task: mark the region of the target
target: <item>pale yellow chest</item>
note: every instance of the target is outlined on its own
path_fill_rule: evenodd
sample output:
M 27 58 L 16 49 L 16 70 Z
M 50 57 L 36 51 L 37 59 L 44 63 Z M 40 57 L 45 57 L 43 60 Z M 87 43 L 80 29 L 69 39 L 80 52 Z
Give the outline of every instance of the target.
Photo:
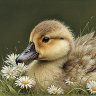
M 50 85 L 52 84 L 50 83 L 55 83 L 55 80 L 59 78 L 62 73 L 62 71 L 59 67 L 55 66 L 52 65 L 54 64 L 44 64 L 42 65 L 41 63 L 41 65 L 36 62 L 35 62 L 29 66 L 27 72 L 28 76 L 33 77 L 31 78 L 35 78 L 36 82 L 42 86 L 47 87 Z

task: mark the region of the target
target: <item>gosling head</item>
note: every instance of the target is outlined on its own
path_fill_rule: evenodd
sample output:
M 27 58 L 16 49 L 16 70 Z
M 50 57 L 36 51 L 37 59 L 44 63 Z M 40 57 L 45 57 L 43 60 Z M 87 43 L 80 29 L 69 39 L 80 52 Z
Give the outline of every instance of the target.
M 29 59 L 36 60 L 34 59 L 41 60 L 45 60 L 49 61 L 56 60 L 60 58 L 63 58 L 69 55 L 73 47 L 73 37 L 71 32 L 65 25 L 58 21 L 54 20 L 48 20 L 44 21 L 38 24 L 32 31 L 30 35 L 29 44 L 27 48 L 26 48 L 24 52 L 23 52 L 17 57 L 16 62 L 19 63 L 25 61 Z

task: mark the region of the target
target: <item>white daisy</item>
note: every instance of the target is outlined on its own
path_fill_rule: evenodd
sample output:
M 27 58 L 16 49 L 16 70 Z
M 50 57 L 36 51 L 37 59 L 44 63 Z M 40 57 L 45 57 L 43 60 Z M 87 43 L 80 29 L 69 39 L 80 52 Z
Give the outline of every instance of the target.
M 71 79 L 67 79 L 66 81 L 65 79 L 65 83 L 69 85 L 73 85 L 75 84 L 71 81 L 69 80 Z
M 15 65 L 16 68 L 19 73 L 20 71 L 20 74 L 26 71 L 27 68 L 28 67 L 23 64 L 25 63 L 18 63 L 18 65 Z
M 17 76 L 21 76 L 23 72 L 24 74 L 25 70 L 26 72 L 27 66 L 24 65 L 24 63 L 18 63 L 18 66 L 15 61 L 15 60 L 18 55 L 13 53 L 9 55 L 8 54 L 5 61 L 4 62 L 8 65 L 3 67 L 2 66 L 1 74 L 2 72 L 2 76 L 6 77 L 8 79 L 13 79 L 17 77 Z
M 16 79 L 14 78 L 21 76 L 26 70 L 27 68 L 28 67 L 23 64 L 25 63 L 19 63 L 18 65 L 12 66 L 6 66 L 2 67 L 1 73 L 3 74 L 1 75 L 7 79 Z
M 96 81 L 92 81 L 94 80 L 90 81 L 89 81 L 86 86 L 91 93 L 92 94 L 96 94 Z
M 5 66 L 3 67 L 2 68 L 1 72 L 3 77 L 6 77 L 6 79 L 15 79 L 18 74 L 18 72 L 16 68 L 16 67 Z
M 16 57 L 19 55 L 13 53 L 9 55 L 8 54 L 5 61 L 3 61 L 9 65 L 10 64 L 16 64 L 15 59 L 16 61 Z
M 58 88 L 58 90 L 57 94 L 64 94 L 64 90 L 60 88 Z
M 15 81 L 16 86 L 20 86 L 22 89 L 25 88 L 27 89 L 30 88 L 34 87 L 36 83 L 33 79 L 31 79 L 27 76 L 23 76 L 19 78 Z
M 49 86 L 47 90 L 49 94 L 64 94 L 64 90 L 53 85 L 50 86 L 50 88 Z

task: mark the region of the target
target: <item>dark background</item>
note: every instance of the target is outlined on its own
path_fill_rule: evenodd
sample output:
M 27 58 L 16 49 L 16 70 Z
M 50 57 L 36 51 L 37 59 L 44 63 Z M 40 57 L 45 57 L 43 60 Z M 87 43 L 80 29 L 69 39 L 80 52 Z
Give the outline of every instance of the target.
M 89 32 L 90 32 L 91 28 L 95 30 L 96 24 L 96 0 L 0 0 L 0 64 L 2 64 L 2 57 L 4 60 L 5 55 L 14 52 L 14 53 L 18 53 L 22 52 L 27 45 L 28 43 L 30 33 L 34 26 L 40 22 L 40 21 L 48 19 L 56 19 L 66 23 L 66 25 L 70 26 L 70 27 L 73 31 L 75 35 L 78 34 L 80 34 L 80 31 Z M 88 27 L 85 27 L 86 26 Z

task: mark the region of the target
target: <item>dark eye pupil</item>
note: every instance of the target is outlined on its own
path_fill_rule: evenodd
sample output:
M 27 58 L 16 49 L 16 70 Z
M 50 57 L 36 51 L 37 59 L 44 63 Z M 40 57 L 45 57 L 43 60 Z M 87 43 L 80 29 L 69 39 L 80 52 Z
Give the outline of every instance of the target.
M 46 43 L 49 41 L 49 37 L 44 37 L 42 41 Z

